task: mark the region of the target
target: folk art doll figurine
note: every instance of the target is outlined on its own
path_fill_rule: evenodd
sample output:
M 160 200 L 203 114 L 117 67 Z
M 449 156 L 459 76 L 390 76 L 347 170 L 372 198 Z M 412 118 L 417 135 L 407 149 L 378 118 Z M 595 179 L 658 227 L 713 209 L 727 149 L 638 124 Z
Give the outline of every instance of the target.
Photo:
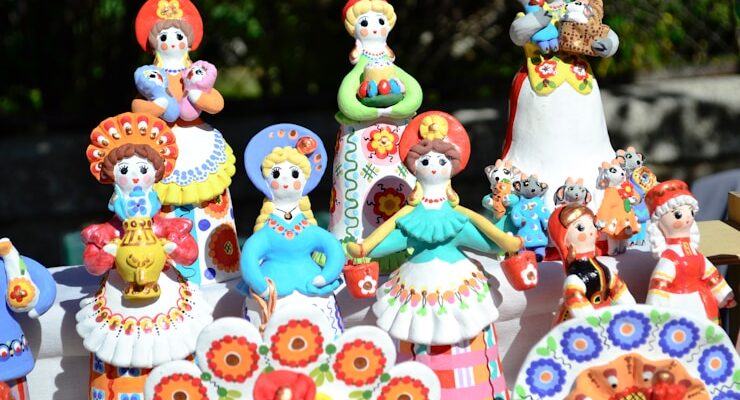
M 216 114 L 224 108 L 223 96 L 214 87 L 217 76 L 217 68 L 206 61 L 192 61 L 189 54 L 200 46 L 203 36 L 203 24 L 200 14 L 191 0 L 147 0 L 138 13 L 135 26 L 137 42 L 143 50 L 154 55 L 153 64 L 143 66 L 136 70 L 134 80 L 141 97 L 132 101 L 133 112 L 146 113 L 165 120 L 176 137 L 180 150 L 173 172 L 156 185 L 166 216 L 190 219 L 194 227 L 193 233 L 198 245 L 198 257 L 190 264 L 177 263 L 178 270 L 190 281 L 198 285 L 224 281 L 238 276 L 239 252 L 229 188 L 235 169 L 235 156 L 220 132 L 202 121 L 200 117 L 203 113 Z
M 624 305 L 635 304 L 634 298 L 616 271 L 612 271 L 598 259 L 596 243 L 599 237 L 599 233 L 595 225 L 595 215 L 588 207 L 582 204 L 573 203 L 557 207 L 551 215 L 548 224 L 548 235 L 561 256 L 566 276 L 563 289 L 563 299 L 555 320 L 556 324 L 574 317 L 583 317 L 603 307 L 619 304 Z
M 677 308 L 697 316 L 704 316 L 713 322 L 719 322 L 719 308 L 732 308 L 736 305 L 732 289 L 712 263 L 698 251 L 699 231 L 694 216 L 698 209 L 698 203 L 684 182 L 677 180 L 670 180 L 654 186 L 646 195 L 646 201 L 651 217 L 648 236 L 652 251 L 658 262 L 652 274 L 646 303 L 659 306 Z
M 512 220 L 511 215 L 514 208 L 519 201 L 519 197 L 514 189 L 513 184 L 518 173 L 517 169 L 512 165 L 510 161 L 504 162 L 499 159 L 494 165 L 490 165 L 485 168 L 485 172 L 490 184 L 491 194 L 485 196 L 482 201 L 482 206 L 491 213 L 490 215 L 496 227 L 505 232 L 515 233 L 517 229 Z
M 158 209 L 158 203 L 149 195 L 152 185 L 172 173 L 178 154 L 178 145 L 174 135 L 165 122 L 150 115 L 138 113 L 125 113 L 105 120 L 92 131 L 87 152 L 91 173 L 99 182 L 114 184 L 115 191 L 109 204 L 115 218 L 107 223 L 87 227 L 82 233 L 85 249 L 83 257 L 86 270 L 93 275 L 103 276 L 99 291 L 92 297 L 82 300 L 81 309 L 76 316 L 78 333 L 84 341 L 84 347 L 91 352 L 89 399 L 143 397 L 144 382 L 151 368 L 169 361 L 186 359 L 194 351 L 196 338 L 201 329 L 212 321 L 212 308 L 200 295 L 196 287 L 186 281 L 174 267 L 174 263 L 191 264 L 197 257 L 198 248 L 191 234 L 192 224 L 185 218 L 165 218 Z
M 599 168 L 599 174 L 597 186 L 604 191 L 602 202 L 596 215 L 596 226 L 607 236 L 609 256 L 624 253 L 631 237 L 641 231 L 641 226 L 637 220 L 634 205 L 639 204 L 641 197 L 629 181 L 619 159 L 613 159 L 611 163 L 603 162 Z
M 530 13 L 519 15 L 510 28 L 510 37 L 517 46 L 522 46 L 526 57 L 524 66 L 515 77 L 510 94 L 508 127 L 502 158 L 511 161 L 523 171 L 538 171 L 541 181 L 552 183 L 563 182 L 576 171 L 582 171 L 586 187 L 593 195 L 592 207 L 595 211 L 601 203 L 602 193 L 595 190 L 597 170 L 585 170 L 583 166 L 600 165 L 602 161 L 613 159 L 614 153 L 609 138 L 598 84 L 584 55 L 576 52 L 564 52 L 559 42 L 560 50 L 547 52 L 532 41 L 534 35 L 552 24 L 552 15 L 541 8 Z M 593 40 L 589 46 L 598 57 L 612 57 L 619 47 L 618 35 L 608 28 L 604 35 Z M 532 3 L 561 3 L 557 0 L 536 1 L 520 0 L 524 7 Z M 547 208 L 553 209 L 552 197 L 545 198 Z M 560 26 L 555 24 L 561 34 L 559 40 L 563 38 Z M 563 129 L 564 120 L 567 128 Z
M 629 181 L 632 185 L 634 189 L 640 197 L 640 201 L 634 205 L 635 215 L 641 228 L 639 233 L 632 236 L 631 241 L 633 244 L 642 245 L 645 241 L 647 237 L 647 224 L 650 219 L 650 215 L 645 202 L 645 193 L 657 184 L 656 176 L 645 164 L 645 156 L 641 153 L 637 152 L 634 147 L 629 146 L 626 150 L 619 149 L 616 153 L 616 158 L 620 160 L 627 175 Z
M 411 117 L 415 115 L 422 102 L 422 91 L 418 81 L 395 64 L 395 55 L 385 42 L 396 23 L 396 14 L 390 2 L 383 0 L 348 0 L 343 10 L 343 23 L 347 31 L 355 40 L 355 46 L 350 55 L 350 61 L 354 66 L 341 83 L 337 98 L 339 110 L 335 117 L 340 125 L 335 151 L 329 230 L 343 243 L 360 240 L 388 219 L 405 204 L 414 184 L 414 178 L 402 163 L 399 153 L 399 141 Z M 405 259 L 405 254 L 383 257 L 381 268 L 387 272 Z
M 2 291 L 0 302 L 0 384 L 4 383 L 8 386 L 0 390 L 0 398 L 30 399 L 26 377 L 34 367 L 35 361 L 25 334 L 12 314 L 27 313 L 30 318 L 35 319 L 47 312 L 54 302 L 56 295 L 56 285 L 50 273 L 46 268 L 30 258 L 22 257 L 8 238 L 1 238 L 0 243 L 0 287 Z
M 536 175 L 530 175 L 522 174 L 519 181 L 514 182 L 514 189 L 519 196 L 520 200 L 512 210 L 511 217 L 513 224 L 517 227 L 516 234 L 523 239 L 525 248 L 534 252 L 538 261 L 544 259 L 546 247 L 548 243 L 547 232 L 547 224 L 551 211 L 547 206 L 545 200 L 545 195 L 549 187 L 545 182 L 541 182 Z
M 307 195 L 317 186 L 326 169 L 327 161 L 326 151 L 319 137 L 308 129 L 294 124 L 278 124 L 266 128 L 252 138 L 245 151 L 245 165 L 249 179 L 265 196 L 262 208 L 255 224 L 254 233 L 246 242 L 242 250 L 241 269 L 243 280 L 250 292 L 262 306 L 261 314 L 262 324 L 267 324 L 271 311 L 292 303 L 311 304 L 321 310 L 336 336 L 343 332 L 343 324 L 333 292 L 340 284 L 339 278 L 345 263 L 345 255 L 341 244 L 327 231 L 317 226 Z M 322 253 L 323 266 L 318 265 L 312 257 L 313 253 Z M 272 302 L 272 307 L 264 307 Z M 268 301 L 263 303 L 260 298 Z
M 465 168 L 470 155 L 470 144 L 466 131 L 458 121 L 446 113 L 431 111 L 415 117 L 405 131 L 400 143 L 400 157 L 417 179 L 417 184 L 404 207 L 359 244 L 350 243 L 346 248 L 352 257 L 381 256 L 409 248 L 413 250 L 410 257 L 378 291 L 373 310 L 377 317 L 377 325 L 401 342 L 400 349 L 402 356 L 424 363 L 434 370 L 442 384 L 442 399 L 465 398 L 490 399 L 509 398 L 496 344 L 497 340 L 493 323 L 499 315 L 492 299 L 486 276 L 459 248 L 464 247 L 489 253 L 514 253 L 522 247 L 522 239 L 504 233 L 483 217 L 459 205 L 459 197 L 451 187 L 451 178 Z M 519 260 L 522 270 L 507 276 L 519 290 L 534 287 L 537 277 L 536 267 L 525 260 Z

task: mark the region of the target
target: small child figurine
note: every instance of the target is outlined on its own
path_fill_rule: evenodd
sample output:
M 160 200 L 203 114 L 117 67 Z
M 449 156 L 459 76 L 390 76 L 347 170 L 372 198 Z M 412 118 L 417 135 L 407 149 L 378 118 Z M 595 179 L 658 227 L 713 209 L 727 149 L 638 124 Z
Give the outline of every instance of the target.
M 523 238 L 525 248 L 534 252 L 538 261 L 541 261 L 544 257 L 548 241 L 546 232 L 548 220 L 551 212 L 545 205 L 544 198 L 546 192 L 549 186 L 545 183 L 539 181 L 536 175 L 529 176 L 523 173 L 520 181 L 514 182 L 514 188 L 519 195 L 520 200 L 512 212 L 511 217 L 513 224 L 518 228 L 517 235 Z
M 326 169 L 327 155 L 322 142 L 316 134 L 301 126 L 290 124 L 281 124 L 268 127 L 253 137 L 245 150 L 245 163 L 249 179 L 266 197 L 255 225 L 253 234 L 244 245 L 241 260 L 241 270 L 244 282 L 252 294 L 274 304 L 278 308 L 291 303 L 311 304 L 320 309 L 332 326 L 336 337 L 343 332 L 343 325 L 333 292 L 340 285 L 340 277 L 345 261 L 344 251 L 340 242 L 327 231 L 317 226 L 307 195 L 317 186 Z M 270 308 L 260 310 L 263 325 L 267 323 L 271 313 Z M 323 254 L 325 261 L 322 268 L 311 256 L 317 252 Z M 266 304 L 257 299 L 262 308 Z M 239 289 L 245 290 L 243 283 Z
M 657 184 L 655 175 L 649 168 L 644 165 L 645 157 L 642 153 L 638 153 L 635 148 L 630 146 L 625 150 L 619 149 L 616 153 L 616 158 L 619 159 L 623 166 L 628 178 L 634 189 L 641 198 L 639 202 L 634 205 L 635 215 L 641 227 L 640 232 L 632 236 L 631 240 L 632 244 L 642 245 L 646 239 L 647 235 L 647 224 L 650 219 L 649 212 L 645 203 L 644 197 L 647 191 Z
M 36 319 L 49 310 L 53 304 L 56 296 L 56 285 L 49 271 L 43 266 L 31 259 L 20 256 L 18 251 L 8 238 L 1 238 L 0 243 L 0 289 L 2 293 L 0 300 L 0 383 L 8 383 L 7 394 L 10 398 L 23 399 L 29 399 L 28 388 L 26 381 L 26 376 L 34 367 L 35 362 L 25 335 L 20 326 L 11 313 L 28 313 L 29 318 Z M 0 390 L 0 398 L 4 398 L 2 390 Z
M 599 169 L 599 175 L 597 181 L 597 186 L 604 190 L 604 197 L 596 217 L 596 226 L 608 237 L 608 255 L 624 254 L 628 240 L 632 235 L 640 232 L 641 228 L 636 218 L 633 206 L 639 203 L 640 197 L 628 180 L 626 174 L 618 159 L 614 159 L 611 163 L 604 162 Z
M 512 165 L 511 161 L 503 161 L 499 159 L 494 165 L 490 165 L 485 168 L 485 172 L 491 186 L 492 193 L 484 197 L 482 201 L 482 205 L 485 209 L 490 211 L 492 219 L 496 227 L 507 233 L 515 233 L 517 229 L 511 218 L 512 212 L 519 200 L 519 196 L 515 192 L 513 186 L 518 170 Z
M 596 244 L 599 235 L 594 223 L 595 217 L 592 211 L 583 204 L 568 204 L 557 207 L 550 217 L 548 225 L 549 236 L 560 254 L 567 277 L 564 283 L 563 291 L 564 295 L 560 310 L 556 316 L 555 324 L 574 317 L 580 317 L 592 312 L 596 309 L 613 304 L 635 304 L 635 300 L 624 283 L 615 271 L 612 271 L 598 260 Z
M 566 10 L 566 2 L 562 0 L 531 0 L 524 6 L 526 14 L 531 14 L 543 11 L 551 18 L 550 23 L 538 31 L 531 37 L 531 41 L 537 45 L 542 54 L 555 53 L 559 51 L 559 31 L 557 26 L 559 22 Z
M 698 203 L 684 182 L 677 180 L 670 180 L 657 185 L 646 194 L 646 202 L 651 215 L 648 237 L 653 254 L 658 260 L 651 279 L 646 303 L 655 305 L 680 309 L 698 316 L 704 315 L 712 321 L 719 322 L 719 308 L 730 308 L 735 306 L 734 293 L 715 266 L 698 251 L 699 231 L 694 216 L 698 209 Z

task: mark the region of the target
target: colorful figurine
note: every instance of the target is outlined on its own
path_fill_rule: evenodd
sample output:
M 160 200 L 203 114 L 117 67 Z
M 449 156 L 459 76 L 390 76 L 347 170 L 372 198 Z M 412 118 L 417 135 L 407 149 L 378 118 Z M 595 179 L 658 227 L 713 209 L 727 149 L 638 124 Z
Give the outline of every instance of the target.
M 266 197 L 255 225 L 254 233 L 243 246 L 241 265 L 242 276 L 250 292 L 258 297 L 275 302 L 278 309 L 286 304 L 294 303 L 311 304 L 320 309 L 332 327 L 335 335 L 340 335 L 344 328 L 333 292 L 340 285 L 340 275 L 345 262 L 344 250 L 339 242 L 327 231 L 317 226 L 307 195 L 317 186 L 326 169 L 327 155 L 322 142 L 316 134 L 301 126 L 290 124 L 278 124 L 266 128 L 251 139 L 245 151 L 245 166 L 250 180 Z M 319 265 L 311 256 L 315 253 L 322 253 L 323 265 Z M 270 317 L 261 309 L 262 324 Z
M 602 233 L 606 234 L 608 242 L 608 255 L 614 255 L 624 253 L 629 239 L 635 234 L 640 233 L 641 227 L 637 220 L 633 206 L 639 203 L 641 198 L 627 178 L 626 173 L 617 158 L 610 163 L 604 162 L 599 169 L 599 174 L 597 186 L 604 191 L 603 199 L 596 216 L 596 225 Z
M 592 201 L 592 196 L 588 189 L 584 186 L 584 182 L 583 178 L 574 179 L 570 177 L 568 177 L 563 185 L 556 190 L 553 200 L 556 206 L 567 204 L 576 204 L 587 205 Z
M 635 190 L 640 197 L 640 201 L 633 206 L 637 220 L 641 227 L 640 232 L 632 236 L 631 241 L 633 244 L 642 245 L 647 237 L 647 226 L 650 216 L 644 198 L 647 191 L 657 184 L 656 177 L 649 168 L 644 165 L 645 157 L 642 153 L 638 153 L 635 148 L 630 146 L 626 151 L 621 149 L 617 150 L 616 157 L 621 162 L 629 180 Z
M 646 303 L 658 306 L 677 308 L 697 316 L 704 316 L 713 322 L 719 322 L 719 308 L 730 308 L 735 306 L 733 290 L 712 263 L 698 251 L 699 231 L 694 216 L 698 209 L 698 203 L 684 182 L 677 180 L 671 180 L 659 184 L 651 189 L 646 196 L 646 201 L 651 217 L 648 236 L 653 254 L 658 260 L 652 276 Z
M 406 203 L 415 181 L 401 161 L 399 154 L 399 141 L 411 117 L 415 115 L 422 101 L 422 90 L 417 81 L 394 63 L 395 55 L 387 45 L 386 39 L 396 23 L 396 15 L 392 5 L 384 0 L 349 0 L 343 10 L 343 22 L 347 31 L 355 40 L 355 47 L 349 57 L 354 69 L 342 80 L 337 98 L 339 109 L 336 118 L 340 125 L 335 151 L 329 230 L 343 243 L 358 241 L 391 217 Z M 405 259 L 405 254 L 383 258 L 381 267 L 384 272 L 396 267 Z
M 508 127 L 502 158 L 511 162 L 523 171 L 538 171 L 540 179 L 545 182 L 560 183 L 577 171 L 584 178 L 586 189 L 593 195 L 592 208 L 599 209 L 603 192 L 596 191 L 597 171 L 593 167 L 613 158 L 614 154 L 607 129 L 599 88 L 588 62 L 583 55 L 564 51 L 562 29 L 558 38 L 560 50 L 546 53 L 532 42 L 532 36 L 552 24 L 551 14 L 542 9 L 531 13 L 519 15 L 512 24 L 509 32 L 512 40 L 517 46 L 522 46 L 525 54 L 525 67 L 515 76 L 510 95 Z M 598 57 L 612 57 L 619 47 L 618 35 L 609 30 L 589 45 Z M 546 207 L 553 209 L 552 196 L 545 199 Z M 519 0 L 523 4 L 530 3 L 526 0 Z M 555 2 L 545 1 L 543 6 Z
M 514 209 L 519 201 L 519 197 L 514 190 L 513 183 L 517 178 L 518 170 L 508 161 L 497 160 L 494 165 L 490 165 L 485 168 L 485 172 L 490 184 L 492 194 L 485 196 L 482 200 L 482 206 L 488 211 L 486 215 L 490 218 L 497 228 L 505 232 L 513 234 L 517 232 L 517 228 L 511 218 L 512 213 Z
M 534 251 L 538 261 L 544 260 L 545 250 L 548 244 L 548 240 L 546 232 L 548 220 L 551 212 L 545 203 L 545 194 L 549 187 L 546 183 L 540 182 L 536 175 L 530 175 L 522 174 L 519 181 L 514 182 L 514 189 L 518 193 L 520 200 L 511 213 L 511 221 L 517 228 L 516 234 L 524 239 L 524 248 Z
M 93 275 L 103 276 L 100 289 L 94 296 L 83 300 L 76 316 L 78 334 L 84 339 L 84 347 L 91 352 L 89 399 L 142 397 L 144 382 L 150 369 L 168 361 L 185 359 L 194 351 L 197 333 L 212 320 L 212 307 L 200 295 L 196 288 L 185 280 L 174 267 L 174 263 L 191 264 L 198 256 L 196 243 L 191 235 L 192 223 L 185 218 L 167 218 L 156 212 L 158 203 L 149 195 L 152 185 L 172 172 L 178 155 L 178 145 L 173 134 L 164 121 L 147 114 L 125 113 L 107 119 L 92 131 L 87 152 L 91 174 L 102 183 L 113 183 L 116 188 L 109 205 L 114 212 L 114 219 L 107 223 L 89 226 L 82 233 L 85 250 L 83 257 L 86 269 Z
M 597 309 L 616 304 L 628 305 L 635 304 L 635 300 L 618 274 L 610 269 L 598 260 L 596 243 L 599 236 L 595 223 L 595 215 L 587 206 L 580 204 L 570 204 L 557 207 L 553 212 L 548 223 L 548 233 L 562 260 L 566 276 L 563 288 L 563 297 L 560 309 L 555 318 L 555 325 L 573 317 L 581 317 L 592 313 Z
M 0 243 L 0 287 L 2 294 L 0 301 L 0 384 L 7 383 L 7 388 L 0 388 L 0 398 L 30 399 L 26 377 L 34 367 L 35 363 L 28 341 L 21 327 L 11 313 L 28 313 L 29 318 L 36 319 L 48 311 L 53 304 L 56 296 L 56 285 L 50 273 L 46 268 L 30 258 L 20 256 L 18 251 L 8 238 L 1 238 Z
M 550 23 L 532 35 L 531 41 L 538 46 L 540 52 L 546 54 L 559 51 L 559 42 L 558 38 L 560 33 L 557 27 L 560 20 L 564 15 L 566 11 L 566 2 L 562 0 L 531 0 L 523 6 L 526 14 L 541 13 L 543 10 L 550 18 Z
M 334 329 L 324 317 L 322 310 L 307 304 L 290 304 L 276 311 L 262 332 L 245 320 L 238 318 L 221 318 L 205 328 L 200 335 L 195 353 L 195 362 L 172 362 L 156 368 L 146 382 L 145 400 L 175 399 L 222 400 L 230 399 L 259 400 L 334 400 L 355 399 L 380 400 L 440 400 L 440 382 L 429 368 L 417 362 L 397 362 L 396 346 L 387 333 L 374 326 L 355 326 L 339 336 L 334 336 Z
M 521 249 L 522 239 L 502 232 L 485 218 L 459 205 L 459 198 L 451 185 L 451 178 L 465 168 L 470 156 L 470 144 L 465 128 L 453 117 L 437 110 L 421 114 L 412 120 L 401 139 L 400 155 L 407 167 L 417 178 L 416 188 L 410 196 L 409 203 L 359 244 L 349 243 L 346 248 L 353 257 L 378 257 L 411 248 L 413 252 L 409 258 L 378 291 L 377 300 L 373 307 L 378 326 L 400 341 L 402 357 L 411 358 L 430 366 L 441 380 L 444 399 L 468 398 L 473 392 L 478 399 L 509 398 L 496 345 L 497 341 L 493 323 L 499 315 L 492 299 L 487 279 L 480 267 L 472 263 L 459 248 L 463 247 L 489 253 L 505 252 L 511 254 Z M 530 278 L 536 283 L 536 269 L 528 263 L 532 275 L 526 272 L 514 277 L 518 282 Z
M 190 264 L 177 264 L 178 270 L 190 281 L 198 285 L 224 281 L 238 276 L 239 250 L 230 195 L 228 189 L 236 169 L 233 152 L 220 133 L 200 119 L 201 113 L 218 114 L 224 107 L 223 97 L 214 87 L 217 76 L 217 68 L 206 61 L 191 61 L 189 53 L 198 48 L 203 38 L 203 24 L 200 14 L 191 0 L 147 0 L 138 13 L 135 26 L 137 42 L 143 50 L 154 55 L 153 65 L 145 65 L 136 70 L 134 80 L 141 97 L 132 101 L 133 112 L 146 113 L 165 120 L 177 139 L 180 149 L 174 171 L 157 184 L 155 188 L 164 206 L 163 210 L 168 217 L 188 218 L 195 228 L 192 233 L 198 245 L 198 257 Z

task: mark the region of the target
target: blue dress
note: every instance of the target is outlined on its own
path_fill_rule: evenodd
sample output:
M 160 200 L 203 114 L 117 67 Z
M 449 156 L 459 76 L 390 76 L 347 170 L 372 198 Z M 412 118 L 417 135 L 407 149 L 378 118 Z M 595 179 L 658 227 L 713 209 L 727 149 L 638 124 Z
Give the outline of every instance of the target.
M 551 212 L 546 207 L 542 197 L 535 197 L 530 199 L 522 198 L 515 208 L 511 217 L 513 222 L 518 228 L 516 235 L 521 237 L 524 241 L 524 245 L 527 249 L 534 250 L 539 254 L 544 256 L 544 249 L 548 243 L 548 237 L 546 233 L 546 229 Z
M 344 330 L 333 293 L 340 283 L 339 277 L 345 264 L 345 256 L 341 243 L 327 231 L 308 222 L 303 214 L 299 214 L 289 222 L 277 214 L 272 214 L 261 229 L 253 234 L 243 246 L 241 260 L 241 270 L 244 281 L 238 286 L 241 292 L 249 291 L 260 294 L 266 293 L 268 287 L 265 278 L 269 278 L 274 282 L 278 298 L 277 307 L 292 302 L 308 302 L 322 309 L 335 328 L 337 335 Z M 317 252 L 325 256 L 325 263 L 322 268 L 311 256 Z M 326 283 L 324 287 L 317 287 L 311 283 L 317 275 L 323 277 Z
M 2 291 L 0 298 L 0 381 L 8 381 L 24 377 L 33 369 L 35 362 L 23 331 L 11 312 L 16 313 L 7 302 L 8 280 L 4 261 L 0 260 L 0 287 Z M 56 296 L 56 285 L 51 275 L 46 268 L 30 258 L 22 257 L 31 279 L 38 288 L 38 299 L 34 309 L 40 315 L 46 312 L 52 305 Z

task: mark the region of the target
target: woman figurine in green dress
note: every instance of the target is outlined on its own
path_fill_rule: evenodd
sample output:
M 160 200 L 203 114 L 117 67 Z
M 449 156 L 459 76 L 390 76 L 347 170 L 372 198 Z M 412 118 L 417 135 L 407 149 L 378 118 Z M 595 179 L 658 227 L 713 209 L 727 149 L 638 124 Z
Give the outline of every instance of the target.
M 359 244 L 350 243 L 347 249 L 353 257 L 378 257 L 409 248 L 413 250 L 412 255 L 399 269 L 392 273 L 388 282 L 379 289 L 373 309 L 379 326 L 401 342 L 401 358 L 412 358 L 431 367 L 440 379 L 443 398 L 507 399 L 508 395 L 498 352 L 494 323 L 499 315 L 491 297 L 487 279 L 480 267 L 472 263 L 462 251 L 461 247 L 494 254 L 501 252 L 514 253 L 521 249 L 522 239 L 504 233 L 483 217 L 459 205 L 459 198 L 451 186 L 451 178 L 465 168 L 470 154 L 469 138 L 459 121 L 444 112 L 431 111 L 412 119 L 401 140 L 400 155 L 407 167 L 417 178 L 416 187 L 409 198 L 408 204 Z M 517 277 L 510 280 L 515 287 L 521 287 L 521 280 Z

